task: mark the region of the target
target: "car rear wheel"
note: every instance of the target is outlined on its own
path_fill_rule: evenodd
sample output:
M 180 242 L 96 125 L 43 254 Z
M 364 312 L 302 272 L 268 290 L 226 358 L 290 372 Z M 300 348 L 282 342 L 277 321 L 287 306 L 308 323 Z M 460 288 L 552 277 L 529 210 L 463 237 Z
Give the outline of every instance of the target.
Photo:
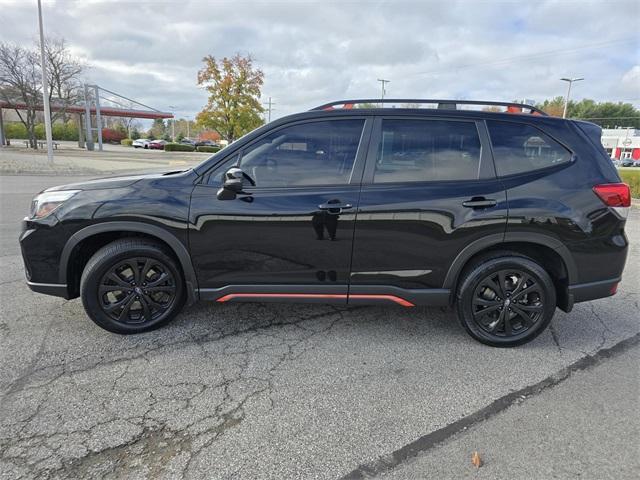
M 524 344 L 532 340 L 545 330 L 552 318 L 556 307 L 556 294 L 553 282 L 544 268 L 531 259 L 517 254 L 505 253 L 500 256 L 487 258 L 471 266 L 464 274 L 457 293 L 456 306 L 459 320 L 470 335 L 482 343 L 498 347 L 512 347 Z
M 114 333 L 131 334 L 152 330 L 166 324 L 178 314 L 184 302 L 184 284 L 181 272 L 174 259 L 157 244 L 142 239 L 122 239 L 107 245 L 94 254 L 87 264 L 82 275 L 80 289 L 83 304 L 88 315 L 99 326 Z

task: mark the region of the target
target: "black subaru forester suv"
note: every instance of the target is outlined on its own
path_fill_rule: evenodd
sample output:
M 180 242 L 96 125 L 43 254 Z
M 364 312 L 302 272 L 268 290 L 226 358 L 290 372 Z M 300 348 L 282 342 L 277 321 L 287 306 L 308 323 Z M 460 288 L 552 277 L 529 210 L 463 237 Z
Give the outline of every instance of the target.
M 547 327 L 557 306 L 568 313 L 575 303 L 613 295 L 623 272 L 628 246 L 624 230 L 631 195 L 600 144 L 600 127 L 590 123 L 549 117 L 529 105 L 447 100 L 387 100 L 383 103 L 412 104 L 411 108 L 384 108 L 380 100 L 339 101 L 281 119 L 255 130 L 194 168 L 186 171 L 99 180 L 50 188 L 34 199 L 20 239 L 30 289 L 70 299 L 80 296 L 88 315 L 102 328 L 119 333 L 137 333 L 160 327 L 176 316 L 184 304 L 204 299 L 219 302 L 269 301 L 399 305 L 403 307 L 454 305 L 462 325 L 475 340 L 494 346 L 516 346 L 532 340 Z M 480 105 L 489 105 L 502 112 L 480 110 Z

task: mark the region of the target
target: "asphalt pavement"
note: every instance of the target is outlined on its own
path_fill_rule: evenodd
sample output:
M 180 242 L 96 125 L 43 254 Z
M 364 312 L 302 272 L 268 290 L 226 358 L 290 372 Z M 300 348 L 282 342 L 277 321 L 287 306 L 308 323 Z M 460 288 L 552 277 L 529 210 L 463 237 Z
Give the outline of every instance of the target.
M 617 348 L 603 350 L 613 356 L 597 356 L 595 361 L 599 365 L 584 370 L 578 369 L 562 383 L 545 389 L 536 395 L 481 423 L 451 440 L 422 453 L 381 475 L 386 479 L 411 479 L 428 477 L 442 480 L 466 478 L 485 479 L 514 479 L 519 478 L 538 479 L 606 479 L 637 478 L 640 467 L 640 424 L 638 417 L 640 347 L 635 343 L 629 342 Z M 472 452 L 477 452 L 483 464 L 478 469 L 471 461 Z
M 517 349 L 495 349 L 479 344 L 466 335 L 449 309 L 386 307 L 341 307 L 317 305 L 236 304 L 222 305 L 201 303 L 187 309 L 168 327 L 138 336 L 119 336 L 101 330 L 86 317 L 79 300 L 66 301 L 28 291 L 16 242 L 19 220 L 24 216 L 31 196 L 44 187 L 72 180 L 58 177 L 1 177 L 2 244 L 0 265 L 0 478 L 205 478 L 209 479 L 356 478 L 383 476 L 402 478 L 635 478 L 638 470 L 640 298 L 640 209 L 632 209 L 626 230 L 632 244 L 622 284 L 615 297 L 577 305 L 569 315 L 557 310 L 551 328 L 533 342 Z M 478 470 L 470 464 L 471 451 L 478 451 L 486 464 Z

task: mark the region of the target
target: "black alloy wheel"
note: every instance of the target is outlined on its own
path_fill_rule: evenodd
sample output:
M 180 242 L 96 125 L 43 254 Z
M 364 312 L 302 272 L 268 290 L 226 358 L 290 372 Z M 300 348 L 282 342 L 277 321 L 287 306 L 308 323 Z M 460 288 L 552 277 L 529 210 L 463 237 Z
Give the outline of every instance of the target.
M 172 306 L 176 299 L 176 281 L 170 270 L 158 260 L 147 257 L 135 257 L 118 263 L 108 270 L 103 276 L 100 282 L 99 291 L 100 306 L 105 314 L 117 323 L 132 324 L 140 324 L 149 323 L 159 318 Z
M 111 332 L 125 334 L 139 333 L 157 328 L 167 323 L 179 313 L 184 302 L 184 282 L 181 270 L 175 258 L 164 247 L 149 240 L 136 238 L 125 238 L 111 243 L 97 251 L 87 263 L 82 274 L 80 285 L 80 293 L 86 312 L 97 325 Z
M 539 283 L 525 271 L 514 269 L 500 270 L 487 276 L 478 283 L 473 295 L 473 318 L 477 325 L 488 333 L 504 337 L 509 337 L 523 333 L 534 326 L 536 322 L 540 320 L 544 311 L 544 292 Z
M 457 292 L 456 305 L 459 320 L 471 336 L 482 343 L 499 347 L 511 347 L 527 343 L 539 335 L 550 323 L 556 307 L 556 293 L 554 283 L 543 267 L 530 258 L 511 252 L 498 252 L 476 262 L 465 271 Z

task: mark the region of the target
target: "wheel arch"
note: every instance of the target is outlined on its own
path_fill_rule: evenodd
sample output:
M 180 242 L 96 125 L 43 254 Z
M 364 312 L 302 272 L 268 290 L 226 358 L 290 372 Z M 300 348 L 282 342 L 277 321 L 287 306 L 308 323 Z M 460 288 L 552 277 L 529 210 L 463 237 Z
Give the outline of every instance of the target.
M 190 304 L 197 300 L 196 296 L 197 288 L 197 279 L 188 250 L 182 242 L 172 234 L 157 226 L 145 223 L 121 221 L 113 221 L 88 226 L 73 234 L 66 243 L 60 256 L 59 271 L 59 282 L 68 285 L 71 296 L 77 296 L 74 286 L 75 281 L 73 277 L 75 259 L 83 246 L 93 239 L 99 248 L 119 238 L 130 236 L 139 236 L 149 238 L 167 247 L 177 260 L 183 272 L 187 296 L 187 303 Z
M 558 306 L 568 312 L 572 307 L 572 302 L 568 294 L 568 285 L 577 282 L 578 276 L 577 267 L 567 247 L 557 239 L 543 234 L 517 232 L 519 233 L 508 233 L 504 236 L 500 234 L 488 236 L 471 243 L 461 251 L 452 263 L 445 278 L 443 288 L 448 288 L 455 295 L 460 277 L 465 268 L 483 255 L 500 250 L 512 251 L 528 256 L 540 263 L 548 272 L 553 279 L 556 290 Z

